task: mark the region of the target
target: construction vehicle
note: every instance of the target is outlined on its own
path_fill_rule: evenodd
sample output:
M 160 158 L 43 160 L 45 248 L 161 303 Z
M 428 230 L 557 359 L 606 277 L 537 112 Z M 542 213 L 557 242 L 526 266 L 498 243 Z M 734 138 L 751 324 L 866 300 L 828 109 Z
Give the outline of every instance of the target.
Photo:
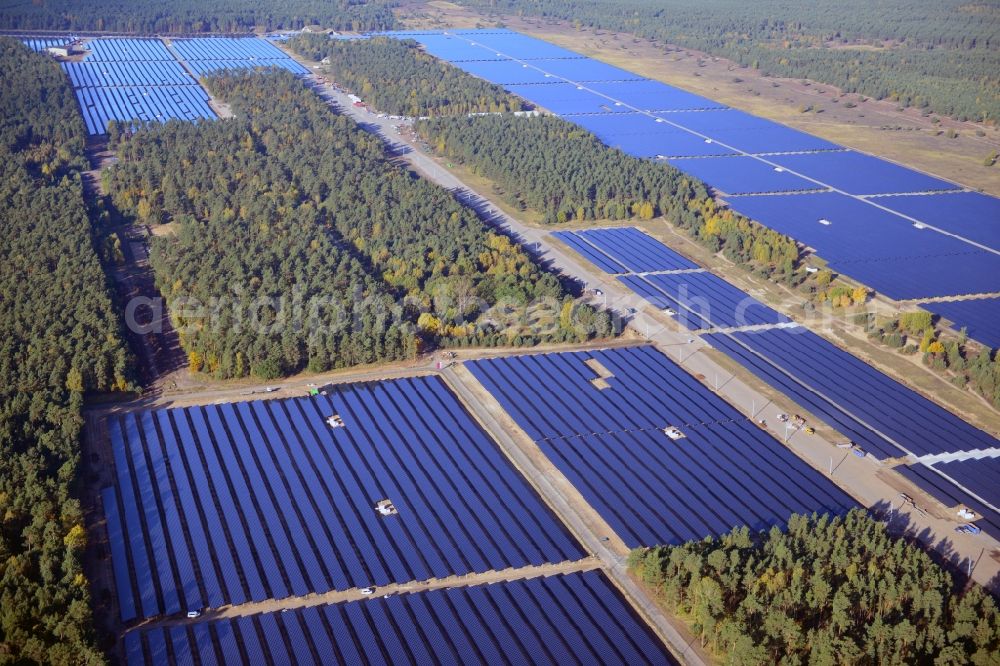
M 964 520 L 970 521 L 976 519 L 977 517 L 976 513 L 965 507 L 959 507 L 961 508 L 957 511 L 957 515 Z
M 811 426 L 808 426 L 804 429 L 806 433 L 811 435 L 816 433 L 814 432 L 816 432 L 815 428 Z
M 376 589 L 373 585 L 368 587 L 362 588 L 360 591 L 361 594 L 366 596 L 374 594 L 374 593 Z
M 972 524 L 964 524 L 966 525 L 961 525 L 955 528 L 955 531 L 958 533 L 973 534 L 972 535 L 980 534 L 982 530 L 978 527 Z

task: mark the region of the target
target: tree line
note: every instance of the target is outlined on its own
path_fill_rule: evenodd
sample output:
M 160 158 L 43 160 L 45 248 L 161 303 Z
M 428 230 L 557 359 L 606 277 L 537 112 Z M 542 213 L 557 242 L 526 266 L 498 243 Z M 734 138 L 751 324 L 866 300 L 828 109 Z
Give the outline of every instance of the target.
M 571 221 L 647 219 L 662 216 L 715 252 L 721 251 L 735 263 L 760 270 L 768 276 L 797 279 L 799 251 L 795 242 L 715 203 L 704 184 L 669 165 L 633 157 L 602 143 L 596 136 L 568 122 L 552 116 L 520 117 L 505 115 L 464 118 L 435 118 L 417 122 L 416 129 L 438 153 L 456 161 L 494 182 L 508 201 L 524 210 L 529 208 L 542 213 L 547 224 Z
M 131 389 L 130 357 L 104 274 L 95 252 L 82 191 L 80 171 L 88 167 L 83 152 L 85 130 L 72 91 L 58 65 L 48 57 L 33 53 L 15 40 L 0 37 L 0 201 L 0 579 L 0 661 L 13 663 L 92 664 L 104 662 L 93 635 L 89 588 L 80 562 L 87 538 L 82 509 L 72 490 L 79 468 L 83 392 Z
M 328 68 L 331 78 L 359 96 L 372 107 L 389 114 L 414 117 L 516 111 L 522 108 L 523 102 L 500 87 L 480 79 L 423 52 L 415 41 L 382 37 L 360 40 L 337 40 L 321 34 L 304 33 L 288 41 L 289 48 L 315 61 L 329 60 Z
M 1000 649 L 1000 617 L 995 600 L 977 583 L 964 586 L 917 546 L 890 535 L 885 525 L 858 508 L 842 517 L 792 515 L 785 530 L 776 527 L 765 533 L 753 534 L 744 526 L 718 538 L 633 551 L 629 561 L 631 570 L 654 591 L 662 605 L 683 619 L 701 643 L 728 664 L 809 664 L 994 664 Z
M 397 27 L 392 10 L 395 0 L 264 0 L 250 3 L 237 0 L 176 0 L 166 3 L 149 0 L 88 0 L 84 3 L 67 0 L 47 0 L 43 2 L 18 2 L 14 0 L 3 0 L 0 4 L 0 29 L 20 30 L 100 31 L 149 34 L 154 33 L 180 34 L 217 32 L 230 33 L 248 33 L 257 30 L 298 29 L 308 25 L 319 25 L 336 30 L 358 31 L 385 30 Z
M 730 0 L 468 0 L 463 3 L 484 11 L 559 19 L 572 22 L 577 26 L 622 32 L 667 44 L 704 51 L 775 76 L 813 79 L 851 92 L 960 118 L 995 123 L 1000 121 L 1000 15 L 990 3 L 968 3 L 963 0 L 894 0 L 883 4 L 852 0 L 832 4 L 800 3 L 793 6 L 781 0 L 748 3 Z
M 206 80 L 213 93 L 232 105 L 236 118 L 197 124 L 178 122 L 112 129 L 111 140 L 120 161 L 106 172 L 105 185 L 116 208 L 151 225 L 171 221 L 173 233 L 154 238 L 149 256 L 159 290 L 173 305 L 173 319 L 193 367 L 224 378 L 249 375 L 268 378 L 304 370 L 319 371 L 365 363 L 413 358 L 422 348 L 439 344 L 510 344 L 604 336 L 611 331 L 608 315 L 592 313 L 592 330 L 561 325 L 530 337 L 491 322 L 497 306 L 525 307 L 539 299 L 569 299 L 557 277 L 544 271 L 505 236 L 487 230 L 471 210 L 457 203 L 448 191 L 416 177 L 385 159 L 381 142 L 329 108 L 297 78 L 286 72 L 227 74 Z
M 856 316 L 855 323 L 863 326 L 868 338 L 907 355 L 920 354 L 923 363 L 946 378 L 959 388 L 972 390 L 1000 410 L 1000 353 L 977 343 L 971 343 L 964 329 L 957 335 L 942 336 L 935 323 L 936 317 L 926 311 L 918 310 L 891 317 L 880 317 L 873 313 L 865 313 Z

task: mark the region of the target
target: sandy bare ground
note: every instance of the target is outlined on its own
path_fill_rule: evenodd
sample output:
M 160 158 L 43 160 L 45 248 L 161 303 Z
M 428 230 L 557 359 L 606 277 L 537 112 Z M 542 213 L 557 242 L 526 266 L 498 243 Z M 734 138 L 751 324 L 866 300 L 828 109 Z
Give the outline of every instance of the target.
M 1000 196 L 1000 165 L 984 166 L 984 158 L 1000 149 L 1000 128 L 942 118 L 936 123 L 915 109 L 899 110 L 895 102 L 867 100 L 858 94 L 845 95 L 833 86 L 803 80 L 761 76 L 759 72 L 738 67 L 735 63 L 694 50 L 642 40 L 628 34 L 576 28 L 567 22 L 514 16 L 489 17 L 448 2 L 415 0 L 402 6 L 397 12 L 407 28 L 491 27 L 501 23 L 508 28 L 531 35 L 640 74 L 697 93 L 742 110 L 803 130 L 834 142 L 904 164 L 985 192 Z M 949 128 L 958 132 L 958 138 L 947 138 Z

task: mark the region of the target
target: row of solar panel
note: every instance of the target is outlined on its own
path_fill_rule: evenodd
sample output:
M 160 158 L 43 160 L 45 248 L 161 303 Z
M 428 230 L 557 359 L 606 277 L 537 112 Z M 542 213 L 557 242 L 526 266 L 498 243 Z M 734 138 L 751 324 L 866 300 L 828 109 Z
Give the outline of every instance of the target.
M 616 228 L 593 229 L 569 232 L 555 232 L 553 235 L 568 244 L 607 273 L 615 274 L 655 272 L 699 269 L 698 265 L 636 228 Z
M 630 547 L 682 542 L 720 534 L 744 524 L 758 530 L 786 522 L 791 513 L 844 512 L 855 506 L 850 498 L 752 422 L 650 346 L 600 351 L 534 355 L 479 361 L 467 365 L 472 372 Z M 598 374 L 587 362 L 596 360 L 609 374 L 604 389 L 590 383 Z M 678 440 L 664 432 L 665 427 L 675 427 L 682 435 Z
M 602 573 L 591 571 L 557 576 L 411 593 L 360 601 L 318 606 L 175 626 L 132 631 L 124 636 L 127 666 L 195 663 L 195 655 L 203 666 L 218 664 L 475 664 L 550 664 L 587 663 L 624 664 L 675 664 L 670 654 Z
M 80 88 L 75 90 L 89 135 L 105 134 L 109 120 L 128 122 L 132 120 L 152 121 L 213 119 L 217 117 L 208 104 L 208 95 L 198 86 L 180 86 L 129 87 L 113 88 Z
M 73 87 L 150 86 L 163 86 L 192 85 L 196 83 L 179 62 L 171 61 L 105 62 L 86 62 L 62 62 L 62 67 L 68 75 Z
M 1000 457 L 986 457 L 984 458 L 936 462 L 931 465 L 944 473 L 963 487 L 994 506 L 1000 506 Z
M 84 57 L 84 61 L 103 62 L 172 61 L 176 60 L 162 41 L 155 39 L 123 38 L 100 38 L 91 40 L 84 46 L 90 52 Z
M 619 280 L 658 309 L 671 309 L 675 311 L 675 318 L 690 330 L 701 330 L 715 327 L 726 328 L 788 323 L 788 318 L 758 301 L 714 274 L 703 272 L 687 273 L 620 276 Z
M 1000 297 L 972 299 L 962 301 L 923 303 L 921 307 L 951 322 L 951 326 L 954 330 L 959 331 L 964 329 L 969 337 L 992 349 L 1000 348 Z
M 49 37 L 45 38 L 22 38 L 21 42 L 30 49 L 36 52 L 40 52 L 50 48 L 63 46 L 74 39 L 73 37 Z
M 254 69 L 262 67 L 271 67 L 283 69 L 295 74 L 309 74 L 308 70 L 293 59 L 286 58 L 278 59 L 231 60 L 195 60 L 187 61 L 187 66 L 199 77 L 218 73 L 225 70 L 233 71 Z
M 412 581 L 576 559 L 584 553 L 437 377 L 338 387 L 333 396 L 144 412 L 111 422 L 110 430 L 129 559 L 112 563 L 131 571 L 135 585 L 117 587 L 123 619 L 317 592 Z M 383 498 L 391 501 L 398 513 L 382 517 L 375 507 Z M 339 414 L 345 427 L 330 428 L 327 417 Z
M 816 250 L 832 267 L 893 298 L 901 300 L 972 293 L 990 293 L 1000 290 L 1000 254 L 980 248 L 953 237 L 932 231 L 859 199 L 834 192 L 820 193 L 730 197 L 726 200 L 739 212 Z M 951 200 L 960 211 L 962 194 L 941 195 Z M 990 219 L 981 219 L 969 226 L 996 226 Z M 920 201 L 929 200 L 932 196 L 919 196 Z M 893 202 L 903 197 L 892 197 Z
M 849 438 L 863 449 L 881 459 L 898 457 L 908 453 L 920 456 L 949 452 L 988 449 L 1000 446 L 1000 441 L 970 424 L 817 335 L 800 328 L 707 335 L 707 340 Z
M 186 61 L 207 60 L 262 60 L 291 59 L 286 53 L 266 40 L 252 37 L 246 38 L 234 38 L 210 37 L 208 38 L 175 39 L 170 42 L 169 48 L 178 55 L 179 59 Z

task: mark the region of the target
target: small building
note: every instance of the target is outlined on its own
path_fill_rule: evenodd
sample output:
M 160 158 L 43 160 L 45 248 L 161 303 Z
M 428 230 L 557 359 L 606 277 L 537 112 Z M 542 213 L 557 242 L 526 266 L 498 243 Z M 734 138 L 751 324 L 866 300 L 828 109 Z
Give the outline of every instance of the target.
M 71 44 L 65 44 L 67 45 L 55 46 L 50 46 L 45 49 L 46 53 L 58 57 L 69 57 L 77 54 L 80 52 Z

